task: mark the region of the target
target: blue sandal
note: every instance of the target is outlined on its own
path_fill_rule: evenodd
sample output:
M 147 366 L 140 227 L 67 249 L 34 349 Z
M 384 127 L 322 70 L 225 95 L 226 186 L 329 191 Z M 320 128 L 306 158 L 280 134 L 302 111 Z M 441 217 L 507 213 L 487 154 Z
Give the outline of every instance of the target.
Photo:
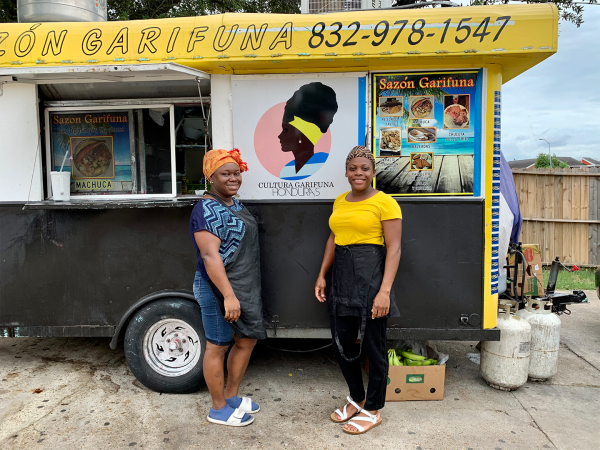
M 246 413 L 250 414 L 254 414 L 260 411 L 260 406 L 257 404 L 251 401 L 251 399 L 247 397 L 241 397 L 236 396 L 228 399 L 226 399 L 227 404 L 233 408 L 237 408 Z
M 207 420 L 212 423 L 230 426 L 239 427 L 250 425 L 255 419 L 238 408 L 234 409 L 228 405 L 225 405 L 224 407 L 218 410 L 211 408 L 207 417 Z M 228 416 L 229 411 L 233 411 Z

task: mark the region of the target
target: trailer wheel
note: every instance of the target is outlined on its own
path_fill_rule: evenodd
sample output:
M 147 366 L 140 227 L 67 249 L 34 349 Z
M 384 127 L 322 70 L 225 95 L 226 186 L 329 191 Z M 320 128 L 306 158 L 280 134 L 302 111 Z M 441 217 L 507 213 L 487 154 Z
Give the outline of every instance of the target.
M 145 305 L 133 314 L 126 331 L 124 344 L 127 363 L 134 376 L 145 386 L 157 392 L 182 394 L 196 392 L 204 386 L 202 363 L 206 344 L 200 307 L 190 301 L 173 298 L 155 301 Z

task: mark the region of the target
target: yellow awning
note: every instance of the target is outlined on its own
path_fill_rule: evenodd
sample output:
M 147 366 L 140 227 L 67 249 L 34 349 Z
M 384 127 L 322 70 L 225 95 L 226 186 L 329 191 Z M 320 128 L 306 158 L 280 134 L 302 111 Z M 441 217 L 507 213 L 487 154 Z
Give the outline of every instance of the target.
M 140 21 L 83 23 L 0 24 L 0 67 L 51 66 L 125 64 L 172 62 L 212 73 L 273 73 L 328 72 L 396 69 L 460 68 L 479 67 L 490 63 L 502 65 L 504 83 L 557 52 L 558 12 L 555 4 L 538 4 L 399 10 L 358 11 L 318 15 L 230 14 Z

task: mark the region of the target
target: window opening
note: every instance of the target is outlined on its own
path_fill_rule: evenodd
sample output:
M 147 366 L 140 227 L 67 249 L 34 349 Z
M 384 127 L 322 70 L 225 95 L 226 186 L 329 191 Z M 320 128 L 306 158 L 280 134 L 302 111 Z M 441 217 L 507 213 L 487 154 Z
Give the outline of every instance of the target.
M 140 162 L 139 167 L 141 184 L 139 193 L 154 194 L 172 194 L 171 151 L 171 143 L 170 118 L 169 108 L 149 108 L 135 111 L 138 117 L 138 153 Z
M 50 170 L 59 171 L 65 153 L 69 156 L 62 171 L 70 172 L 70 189 L 72 197 L 104 196 L 144 194 L 155 195 L 172 195 L 171 172 L 171 125 L 170 118 L 172 106 L 166 105 L 158 105 L 144 108 L 50 108 L 48 117 L 49 121 Z
M 206 189 L 206 181 L 203 172 L 203 159 L 206 152 L 209 148 L 209 133 L 207 133 L 207 115 L 202 105 L 194 106 L 184 105 L 175 107 L 176 163 L 177 189 L 178 195 L 197 195 Z

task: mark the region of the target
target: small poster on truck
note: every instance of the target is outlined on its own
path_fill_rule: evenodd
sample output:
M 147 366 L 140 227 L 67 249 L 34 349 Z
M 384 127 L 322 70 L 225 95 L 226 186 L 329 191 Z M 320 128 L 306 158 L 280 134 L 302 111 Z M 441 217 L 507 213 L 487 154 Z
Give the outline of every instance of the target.
M 70 167 L 72 181 L 71 192 L 89 193 L 94 192 L 114 192 L 131 191 L 132 174 L 131 169 L 131 151 L 129 127 L 129 116 L 127 111 L 103 111 L 99 112 L 89 112 L 55 113 L 50 114 L 53 170 L 60 170 L 61 162 L 67 151 L 70 157 L 66 160 L 65 171 Z

